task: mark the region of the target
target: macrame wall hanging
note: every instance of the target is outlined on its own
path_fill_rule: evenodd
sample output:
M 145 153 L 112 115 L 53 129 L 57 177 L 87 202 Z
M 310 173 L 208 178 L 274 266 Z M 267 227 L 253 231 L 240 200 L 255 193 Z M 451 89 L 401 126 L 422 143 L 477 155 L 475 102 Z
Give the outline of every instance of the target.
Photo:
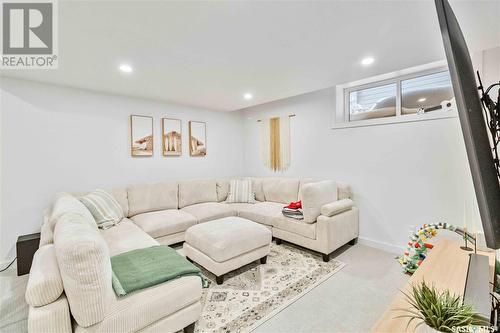
M 291 150 L 290 143 L 290 117 L 296 116 L 293 115 L 260 120 L 260 147 L 261 159 L 265 166 L 276 172 L 280 171 L 281 172 L 286 170 L 290 165 Z

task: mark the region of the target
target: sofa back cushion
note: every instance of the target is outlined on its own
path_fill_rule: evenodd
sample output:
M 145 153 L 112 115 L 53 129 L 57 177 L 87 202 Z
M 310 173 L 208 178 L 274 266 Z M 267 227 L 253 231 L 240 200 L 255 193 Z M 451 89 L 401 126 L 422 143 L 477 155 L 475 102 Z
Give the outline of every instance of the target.
M 352 190 L 350 186 L 350 185 L 347 184 L 342 182 L 337 182 L 337 192 L 338 200 L 347 199 L 352 199 Z
M 110 193 L 120 205 L 122 208 L 123 212 L 123 216 L 125 216 L 125 217 L 129 215 L 129 208 L 128 197 L 127 188 L 115 188 L 111 189 L 107 189 L 106 192 Z
M 321 207 L 326 204 L 333 202 L 337 200 L 337 187 L 335 182 L 331 180 L 303 184 L 300 189 L 300 196 L 302 203 L 302 207 L 304 218 L 304 222 L 309 223 L 314 223 L 321 214 Z
M 312 178 L 302 178 L 301 180 L 300 178 L 299 187 L 298 200 L 301 200 L 301 195 L 300 190 L 304 184 L 314 182 L 319 180 L 315 180 Z
M 95 222 L 93 222 L 93 217 L 90 211 L 75 197 L 67 193 L 61 192 L 56 195 L 49 218 L 49 222 L 52 226 L 54 228 L 58 218 L 62 215 L 69 212 L 80 215 L 88 222 L 91 221 L 95 226 Z
M 254 192 L 255 196 L 255 200 L 263 202 L 266 201 L 265 195 L 263 189 L 263 178 L 251 178 L 252 182 L 252 191 Z
M 79 326 L 87 327 L 102 321 L 105 316 L 112 291 L 112 272 L 108 247 L 96 227 L 92 227 L 90 223 L 81 215 L 68 212 L 59 217 L 54 230 L 54 245 L 65 293 L 69 302 L 72 314 Z
M 210 202 L 218 202 L 217 191 L 217 186 L 215 180 L 187 180 L 179 182 L 179 208 L 182 208 L 191 205 L 199 203 Z
M 289 203 L 293 201 L 298 201 L 299 179 L 285 178 L 264 178 L 262 183 L 263 191 L 265 196 L 265 200 L 268 201 L 280 203 Z
M 229 192 L 230 184 L 228 180 L 217 180 L 216 183 L 217 197 L 217 201 L 220 202 L 224 201 L 227 199 Z
M 132 186 L 128 188 L 129 216 L 133 216 L 138 214 L 155 211 L 170 209 L 178 209 L 178 184 L 174 182 L 165 182 L 154 184 L 138 185 Z

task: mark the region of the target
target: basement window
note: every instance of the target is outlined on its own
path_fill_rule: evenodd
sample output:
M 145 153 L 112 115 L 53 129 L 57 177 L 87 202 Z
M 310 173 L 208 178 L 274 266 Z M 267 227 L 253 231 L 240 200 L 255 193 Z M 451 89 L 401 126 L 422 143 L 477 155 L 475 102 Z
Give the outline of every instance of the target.
M 442 65 L 431 64 L 371 78 L 336 86 L 337 98 L 334 128 L 353 127 L 435 119 L 453 117 L 457 116 L 455 103 L 450 76 L 447 68 Z

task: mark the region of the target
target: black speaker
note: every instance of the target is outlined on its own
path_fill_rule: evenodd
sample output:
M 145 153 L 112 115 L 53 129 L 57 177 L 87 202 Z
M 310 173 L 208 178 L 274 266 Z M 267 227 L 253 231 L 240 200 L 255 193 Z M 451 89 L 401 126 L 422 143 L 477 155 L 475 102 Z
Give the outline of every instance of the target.
M 33 257 L 35 253 L 39 247 L 40 237 L 40 233 L 36 233 L 32 234 L 19 236 L 16 244 L 17 260 L 17 275 L 20 276 L 29 273 L 32 263 Z

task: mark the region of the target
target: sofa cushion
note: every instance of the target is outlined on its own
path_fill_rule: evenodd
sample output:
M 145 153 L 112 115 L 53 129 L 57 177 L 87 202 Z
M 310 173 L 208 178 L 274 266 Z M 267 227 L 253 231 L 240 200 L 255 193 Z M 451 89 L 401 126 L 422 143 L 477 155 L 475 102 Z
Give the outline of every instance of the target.
M 202 286 L 199 276 L 186 276 L 150 287 L 123 297 L 118 298 L 115 294 L 112 295 L 108 311 L 102 321 L 88 328 L 76 327 L 74 333 L 83 332 L 142 332 L 142 329 L 148 328 L 153 324 L 169 316 L 190 305 L 195 304 L 200 300 L 202 293 Z
M 283 216 L 282 213 L 283 204 L 274 202 L 259 202 L 244 208 L 240 209 L 238 214 L 240 217 L 248 219 L 252 221 L 267 225 L 272 226 L 274 219 Z
M 301 220 L 297 220 L 290 218 L 283 217 L 274 220 L 274 227 L 283 230 L 290 232 L 312 239 L 316 239 L 316 223 L 307 223 Z
M 323 205 L 321 208 L 321 215 L 325 216 L 330 217 L 343 212 L 349 210 L 353 207 L 354 203 L 351 199 L 342 199 Z
M 266 201 L 276 202 L 281 203 L 288 203 L 299 200 L 298 199 L 299 183 L 299 179 L 283 178 L 264 178 L 262 186 Z
M 95 190 L 88 194 L 79 198 L 80 202 L 82 202 L 91 213 L 96 223 L 99 228 L 106 228 L 115 225 L 121 221 L 124 217 L 122 208 L 115 198 L 110 194 L 103 190 Z
M 44 217 L 44 221 L 41 227 L 40 234 L 40 240 L 39 245 L 40 247 L 45 245 L 52 244 L 53 244 L 53 231 L 49 222 L 48 218 Z
M 174 182 L 165 182 L 156 184 L 138 185 L 132 186 L 128 188 L 129 212 L 129 216 L 133 216 L 142 213 L 170 209 L 178 209 L 178 184 Z
M 93 228 L 89 222 L 81 221 L 85 218 L 80 215 L 72 213 L 64 213 L 59 217 L 54 230 L 54 242 L 58 264 L 62 279 L 65 293 L 73 316 L 78 325 L 86 327 L 94 324 L 102 320 L 107 310 L 109 295 L 113 293 L 111 282 L 112 275 L 109 251 L 105 241 L 100 235 L 92 220 Z
M 105 190 L 112 195 L 122 208 L 123 214 L 126 218 L 129 214 L 128 193 L 126 188 L 114 188 L 112 189 Z
M 190 205 L 207 202 L 218 202 L 217 193 L 217 186 L 215 180 L 189 180 L 187 181 L 183 181 L 179 183 L 179 209 Z
M 226 203 L 255 203 L 255 195 L 252 189 L 252 183 L 250 179 L 232 179 L 230 182 L 230 189 L 229 194 L 227 197 Z
M 195 217 L 198 223 L 206 222 L 212 220 L 230 216 L 237 216 L 237 212 L 231 204 L 220 203 L 214 202 L 209 202 L 205 203 L 201 203 L 192 205 L 182 208 L 182 211 L 186 212 Z
M 50 229 L 53 231 L 57 222 L 59 217 L 66 213 L 72 213 L 78 215 L 82 217 L 81 221 L 86 222 L 95 229 L 97 228 L 94 218 L 90 212 L 83 203 L 82 203 L 75 197 L 69 194 L 65 193 L 57 193 L 52 209 L 52 211 L 49 219 Z
M 215 261 L 220 263 L 248 252 L 270 244 L 272 236 L 272 234 L 266 227 L 245 219 L 237 217 L 229 217 L 213 221 L 194 226 L 187 230 L 185 238 L 187 244 L 195 248 Z
M 255 196 L 255 200 L 263 202 L 264 201 L 266 201 L 263 189 L 263 179 L 261 178 L 251 178 L 252 182 L 252 191 L 254 192 Z
M 316 182 L 311 178 L 303 178 L 301 179 L 300 179 L 299 183 L 299 187 L 298 200 L 302 200 L 301 199 L 300 189 L 301 189 L 303 185 L 313 182 Z
M 176 209 L 171 209 L 162 211 L 150 212 L 136 215 L 130 219 L 152 237 L 156 238 L 165 236 L 185 231 L 186 230 L 197 223 L 196 218 L 190 214 L 184 211 Z
M 337 193 L 336 182 L 329 180 L 305 184 L 300 188 L 300 195 L 302 203 L 302 207 L 304 218 L 304 222 L 309 223 L 314 223 L 321 214 L 321 207 L 326 204 L 337 200 Z
M 61 333 L 72 333 L 72 321 L 68 301 L 64 293 L 57 300 L 44 306 L 38 307 L 29 306 L 27 332 L 31 332 L 50 333 L 54 332 Z
M 115 227 L 103 230 L 100 230 L 100 234 L 105 241 L 109 249 L 110 256 L 113 256 L 125 252 L 137 249 L 159 245 L 159 243 L 141 229 L 129 219 L 125 218 L 122 222 Z
M 231 209 L 234 213 L 235 216 L 239 216 L 239 212 L 242 210 L 246 209 L 249 207 L 253 206 L 255 204 L 245 203 L 225 203 L 225 205 Z
M 226 200 L 229 193 L 229 186 L 230 188 L 229 181 L 227 180 L 217 180 L 216 184 L 217 196 L 217 200 L 218 202 L 222 202 Z
M 54 245 L 52 244 L 40 247 L 36 252 L 33 259 L 25 294 L 26 301 L 30 306 L 39 307 L 50 303 L 56 301 L 63 292 L 63 284 L 58 265 Z
M 342 182 L 337 182 L 337 192 L 338 200 L 345 199 L 351 199 L 352 197 L 352 190 L 350 186 L 350 185 L 347 184 Z

